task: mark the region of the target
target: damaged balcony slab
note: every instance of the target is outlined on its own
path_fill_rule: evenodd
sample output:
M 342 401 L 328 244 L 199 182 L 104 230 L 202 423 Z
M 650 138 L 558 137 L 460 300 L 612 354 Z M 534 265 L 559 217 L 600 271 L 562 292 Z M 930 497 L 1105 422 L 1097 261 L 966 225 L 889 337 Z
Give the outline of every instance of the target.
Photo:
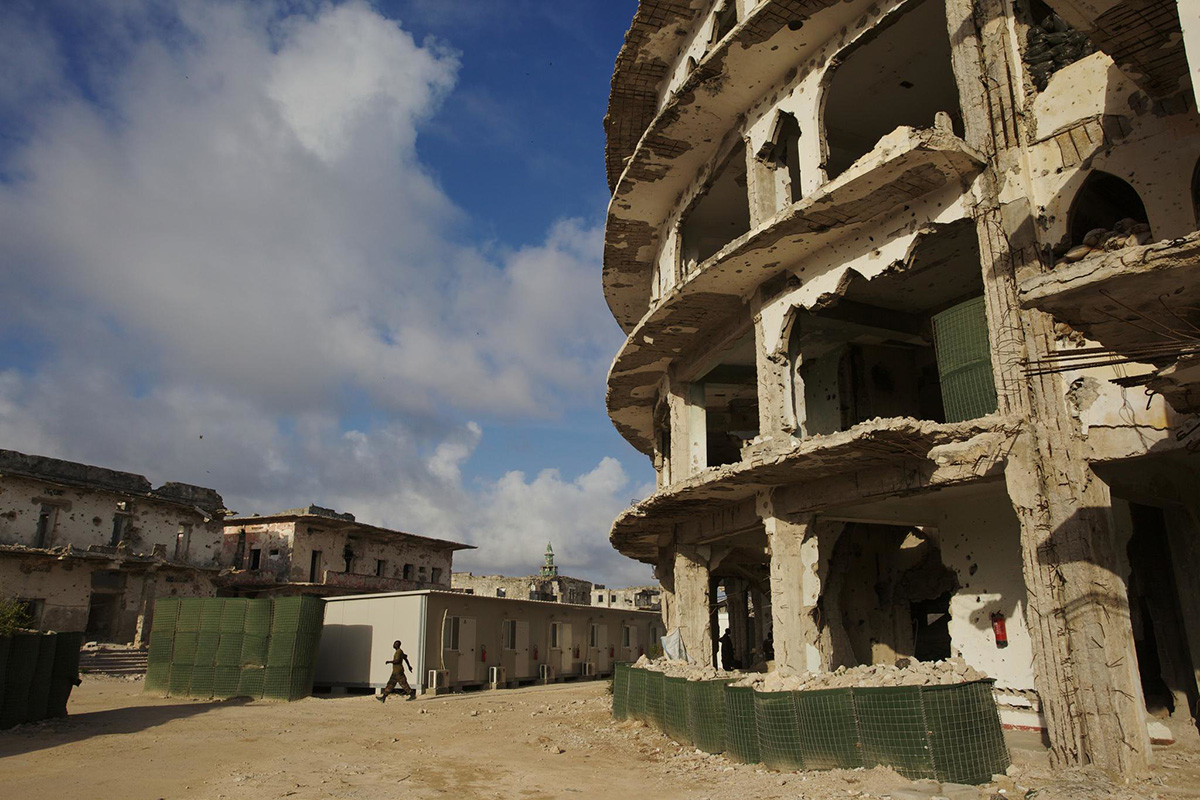
M 1186 314 L 1200 305 L 1200 231 L 1183 238 L 1122 249 L 1021 279 L 1018 289 L 1021 306 L 1047 312 L 1099 344 L 1117 351 L 1184 338 L 1169 335 L 1168 328 L 1184 328 L 1194 336 L 1199 334 L 1175 314 Z
M 818 15 L 831 6 L 846 5 L 837 0 L 788 0 L 758 4 L 735 29 L 715 45 L 658 111 L 659 85 L 669 70 L 660 54 L 646 58 L 650 68 L 621 68 L 635 54 L 619 55 L 605 124 L 608 131 L 607 163 L 613 195 L 607 219 L 603 279 L 610 310 L 628 334 L 649 304 L 651 277 L 640 267 L 655 260 L 659 242 L 659 230 L 677 200 L 700 170 L 713 159 L 725 139 L 727 120 L 744 113 L 760 99 L 764 88 L 781 82 L 795 72 L 795 65 L 815 56 L 821 45 L 868 7 L 860 0 L 836 14 Z M 683 3 L 657 3 L 670 18 L 684 19 Z M 640 30 L 637 17 L 627 37 L 626 48 Z M 803 23 L 803 36 L 788 26 Z M 648 75 L 659 75 L 652 89 L 648 84 Z M 648 124 L 639 127 L 633 122 L 649 118 Z
M 906 418 L 870 420 L 840 433 L 816 436 L 797 442 L 790 450 L 726 466 L 712 468 L 657 493 L 620 514 L 610 532 L 610 541 L 621 554 L 652 564 L 657 556 L 660 537 L 670 537 L 674 524 L 709 513 L 755 496 L 758 492 L 780 486 L 800 484 L 814 510 L 880 496 L 901 496 L 956 484 L 994 478 L 1002 474 L 1009 448 L 1019 432 L 1019 424 L 998 414 L 964 422 L 937 423 Z
M 697 331 L 712 331 L 715 322 L 735 313 L 757 286 L 787 266 L 801 261 L 835 240 L 852 236 L 857 226 L 879 218 L 955 181 L 964 186 L 983 167 L 984 158 L 947 130 L 939 128 L 917 130 L 903 126 L 882 139 L 873 150 L 815 194 L 792 205 L 759 228 L 734 241 L 703 264 L 643 317 L 615 358 L 608 377 L 607 409 L 620 433 L 643 453 L 652 454 L 653 410 L 657 388 L 671 360 L 685 350 L 695 349 Z

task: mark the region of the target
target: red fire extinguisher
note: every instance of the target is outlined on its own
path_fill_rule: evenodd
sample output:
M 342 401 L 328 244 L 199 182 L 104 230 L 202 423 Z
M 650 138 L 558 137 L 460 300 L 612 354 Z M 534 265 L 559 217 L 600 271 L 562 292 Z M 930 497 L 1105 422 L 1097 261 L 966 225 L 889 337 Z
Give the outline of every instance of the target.
M 614 657 L 615 653 L 615 647 L 610 645 L 609 650 L 609 657 L 610 659 Z
M 576 645 L 573 649 L 573 658 L 578 659 L 580 655 L 580 649 L 578 645 Z
M 1008 646 L 1005 616 L 999 612 L 991 613 L 991 623 L 997 648 L 1003 649 Z
M 481 655 L 481 662 L 486 662 L 486 646 L 482 644 L 480 649 Z
M 538 662 L 539 654 L 538 646 L 535 645 L 533 649 L 533 659 L 536 663 L 537 660 Z

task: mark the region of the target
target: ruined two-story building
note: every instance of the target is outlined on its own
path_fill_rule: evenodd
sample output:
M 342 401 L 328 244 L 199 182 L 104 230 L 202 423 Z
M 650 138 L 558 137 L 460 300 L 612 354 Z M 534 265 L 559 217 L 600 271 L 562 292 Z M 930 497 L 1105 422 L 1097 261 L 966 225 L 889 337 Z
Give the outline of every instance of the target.
M 453 553 L 473 546 L 417 535 L 357 522 L 354 515 L 311 505 L 266 516 L 231 517 L 225 520 L 221 562 L 227 569 L 220 579 L 224 593 L 248 596 L 294 594 L 340 595 L 358 593 L 450 588 Z
M 739 662 L 772 656 L 777 669 L 796 672 L 959 655 L 994 678 L 1002 705 L 1036 708 L 1050 733 L 1054 761 L 1137 774 L 1150 762 L 1147 716 L 1161 715 L 1186 734 L 1200 691 L 1200 487 L 1196 385 L 1200 303 L 1193 299 L 1200 247 L 1200 127 L 1195 90 L 1200 87 L 1200 12 L 1179 0 L 642 0 L 615 66 L 606 128 L 609 187 L 603 278 L 608 305 L 627 336 L 609 371 L 607 405 L 616 429 L 655 464 L 658 490 L 617 517 L 609 537 L 619 551 L 656 567 L 668 629 L 679 629 L 691 660 L 713 659 L 716 610 L 722 593 Z
M 156 489 L 144 476 L 99 467 L 0 449 L 0 596 L 15 598 L 24 604 L 29 623 L 42 630 L 84 631 L 89 638 L 105 642 L 142 644 L 149 630 L 155 598 L 213 596 L 217 574 L 225 503 L 215 490 L 181 483 L 166 483 Z

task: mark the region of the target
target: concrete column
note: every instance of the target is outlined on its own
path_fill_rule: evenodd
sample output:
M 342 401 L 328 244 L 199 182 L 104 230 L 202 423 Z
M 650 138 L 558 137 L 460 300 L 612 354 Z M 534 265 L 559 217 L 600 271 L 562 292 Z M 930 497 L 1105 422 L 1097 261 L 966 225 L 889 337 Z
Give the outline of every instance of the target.
M 1193 499 L 1185 508 L 1168 507 L 1165 512 L 1169 544 L 1179 600 L 1182 623 L 1186 637 L 1186 646 L 1191 659 L 1192 671 L 1191 678 L 1198 693 L 1200 693 L 1200 503 Z
M 672 482 L 677 482 L 701 471 L 707 467 L 707 434 L 705 401 L 703 384 L 678 383 L 673 381 L 668 397 L 670 412 Z
M 660 581 L 661 593 L 661 613 L 665 630 L 669 632 L 678 626 L 677 602 L 675 597 L 674 560 L 674 549 L 660 549 L 657 563 L 654 569 L 655 578 Z
M 769 630 L 769 621 L 770 613 L 769 600 L 757 586 L 751 585 L 749 595 L 754 615 L 753 624 L 749 633 L 751 638 L 750 645 L 751 654 L 748 663 L 752 664 L 762 656 L 762 646 Z
M 770 496 L 760 495 L 759 508 L 767 535 L 770 567 L 773 644 L 776 668 L 785 673 L 797 673 L 821 670 L 820 632 L 816 605 L 821 594 L 817 570 L 819 555 L 815 516 L 809 512 L 787 519 L 776 515 Z
M 674 579 L 676 627 L 680 630 L 682 639 L 690 663 L 706 664 L 711 657 L 713 643 L 710 625 L 710 581 L 709 558 L 705 548 L 677 545 L 674 552 Z
M 782 442 L 788 441 L 795 426 L 792 400 L 790 366 L 785 342 L 780 345 L 777 327 L 781 327 L 783 314 L 780 309 L 772 309 L 770 314 L 763 315 L 756 299 L 753 316 L 756 350 L 756 365 L 759 418 L 759 435 L 762 440 L 772 439 Z

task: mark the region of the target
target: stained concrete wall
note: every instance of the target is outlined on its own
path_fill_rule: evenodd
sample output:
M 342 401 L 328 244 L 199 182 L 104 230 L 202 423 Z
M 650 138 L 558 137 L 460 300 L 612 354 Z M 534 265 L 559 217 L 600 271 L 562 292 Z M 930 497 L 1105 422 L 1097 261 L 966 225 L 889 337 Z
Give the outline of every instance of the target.
M 73 488 L 14 475 L 5 475 L 0 480 L 0 543 L 34 547 L 40 511 L 44 504 L 54 509 L 44 546 L 50 548 L 71 547 L 84 550 L 91 546 L 108 546 L 112 540 L 114 518 L 120 511 L 117 503 L 127 503 L 128 519 L 124 540 L 129 553 L 151 554 L 156 546 L 162 548 L 167 559 L 174 560 L 177 536 L 182 525 L 190 528 L 190 539 L 184 562 L 200 566 L 215 566 L 218 558 L 221 524 L 219 519 L 207 518 L 199 510 L 147 497 L 138 497 L 100 489 Z
M 233 521 L 226 525 L 222 553 L 222 564 L 241 569 L 249 569 L 251 549 L 260 549 L 259 571 L 271 574 L 279 582 L 309 582 L 314 550 L 321 552 L 316 583 L 323 582 L 325 571 L 346 572 L 345 549 L 348 543 L 354 555 L 348 571 L 356 575 L 376 576 L 377 559 L 385 561 L 383 578 L 405 580 L 405 565 L 412 565 L 412 575 L 408 580 L 432 584 L 435 569 L 438 574 L 437 585 L 449 588 L 452 563 L 452 551 L 399 533 L 393 536 L 377 532 L 356 533 L 355 528 L 325 529 L 320 523 L 302 519 L 256 523 Z

